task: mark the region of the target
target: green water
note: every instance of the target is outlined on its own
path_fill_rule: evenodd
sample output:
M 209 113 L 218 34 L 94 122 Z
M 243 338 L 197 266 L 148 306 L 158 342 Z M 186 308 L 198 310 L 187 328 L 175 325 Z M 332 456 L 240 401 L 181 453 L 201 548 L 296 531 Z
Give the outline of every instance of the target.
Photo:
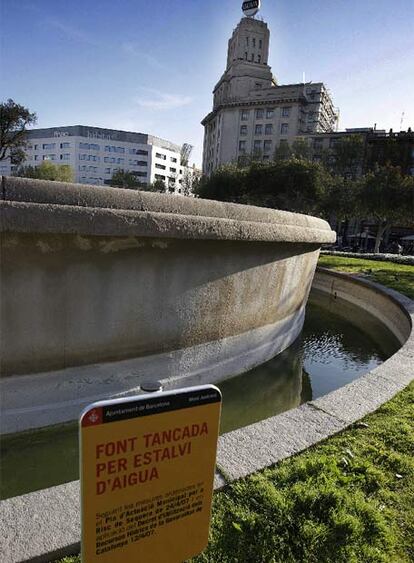
M 313 291 L 308 305 L 304 328 L 301 335 L 291 347 L 271 360 L 239 376 L 233 377 L 218 385 L 223 393 L 223 407 L 221 425 L 222 433 L 241 427 L 296 407 L 305 402 L 318 397 L 346 384 L 374 368 L 393 354 L 398 348 L 398 342 L 392 334 L 365 312 L 338 300 L 334 301 Z M 6 498 L 78 479 L 78 437 L 76 424 L 69 424 L 31 432 L 26 432 L 3 438 L 0 444 L 0 498 Z

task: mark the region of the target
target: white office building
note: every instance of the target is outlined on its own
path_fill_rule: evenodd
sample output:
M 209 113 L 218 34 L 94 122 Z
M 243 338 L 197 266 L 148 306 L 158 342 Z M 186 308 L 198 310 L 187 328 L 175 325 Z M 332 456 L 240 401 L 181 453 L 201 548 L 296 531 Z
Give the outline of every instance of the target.
M 208 175 L 222 164 L 236 162 L 245 155 L 259 155 L 264 160 L 272 159 L 276 148 L 282 143 L 292 144 L 294 140 L 310 134 L 331 132 L 335 130 L 338 114 L 333 105 L 329 91 L 322 82 L 279 85 L 268 64 L 270 34 L 267 24 L 263 21 L 249 17 L 243 17 L 237 26 L 228 42 L 227 63 L 226 69 L 213 91 L 213 110 L 201 121 L 204 127 L 203 172 Z
M 68 165 L 72 168 L 75 182 L 84 184 L 101 185 L 109 184 L 114 173 L 119 170 L 132 172 L 142 184 L 149 184 L 162 179 L 168 192 L 181 193 L 184 175 L 194 170 L 181 165 L 181 145 L 146 134 L 78 125 L 72 126 L 29 130 L 27 134 L 28 144 L 26 148 L 27 157 L 23 165 L 37 166 L 44 161 Z M 16 169 L 7 160 L 0 164 L 0 175 L 11 175 Z

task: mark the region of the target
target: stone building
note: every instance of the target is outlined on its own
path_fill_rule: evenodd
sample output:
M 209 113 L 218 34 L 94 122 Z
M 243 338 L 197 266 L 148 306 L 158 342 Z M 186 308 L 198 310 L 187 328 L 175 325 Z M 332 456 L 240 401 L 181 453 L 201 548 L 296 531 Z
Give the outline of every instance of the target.
M 228 42 L 227 65 L 226 69 L 213 91 L 213 110 L 201 121 L 204 127 L 203 172 L 208 175 L 222 164 L 236 161 L 242 156 L 248 154 L 259 154 L 265 160 L 272 158 L 275 150 L 281 143 L 291 143 L 299 136 L 313 133 L 334 131 L 338 119 L 338 115 L 326 86 L 322 83 L 306 83 L 279 85 L 268 64 L 270 33 L 267 24 L 263 21 L 249 17 L 243 17 L 237 26 Z
M 414 133 L 409 127 L 407 131 L 393 132 L 391 129 L 389 132 L 374 130 L 369 133 L 366 138 L 367 150 L 367 158 L 368 162 L 376 162 L 382 166 L 388 162 L 395 166 L 399 166 L 404 174 L 414 176 Z
M 302 138 L 308 142 L 311 150 L 310 152 L 313 162 L 319 162 L 323 161 L 324 157 L 333 158 L 334 149 L 336 144 L 342 140 L 351 137 L 360 136 L 362 143 L 362 148 L 361 161 L 357 175 L 361 175 L 371 169 L 375 164 L 382 165 L 389 164 L 400 167 L 403 174 L 414 176 L 414 132 L 409 129 L 406 131 L 395 132 L 373 127 L 348 128 L 343 131 L 339 131 L 304 135 Z
M 56 127 L 28 130 L 27 135 L 26 159 L 23 165 L 37 166 L 44 161 L 50 161 L 56 164 L 67 164 L 72 168 L 75 183 L 102 185 L 108 184 L 116 171 L 123 170 L 133 173 L 142 184 L 148 184 L 161 179 L 169 192 L 180 193 L 188 175 L 193 175 L 194 169 L 181 164 L 182 147 L 169 141 L 148 134 L 77 125 L 76 126 Z M 6 160 L 0 164 L 0 175 L 12 175 L 18 168 Z

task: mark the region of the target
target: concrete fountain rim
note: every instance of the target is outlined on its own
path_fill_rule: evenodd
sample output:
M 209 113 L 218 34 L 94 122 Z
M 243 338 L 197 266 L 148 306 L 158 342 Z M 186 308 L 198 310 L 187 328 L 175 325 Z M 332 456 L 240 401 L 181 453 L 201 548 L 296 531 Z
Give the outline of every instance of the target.
M 335 242 L 336 235 L 325 220 L 316 217 L 266 208 L 167 194 L 153 193 L 109 187 L 100 187 L 3 176 L 1 180 L 0 205 L 1 216 L 0 231 L 14 233 L 43 233 L 103 236 L 242 241 L 247 242 L 285 242 L 317 245 Z

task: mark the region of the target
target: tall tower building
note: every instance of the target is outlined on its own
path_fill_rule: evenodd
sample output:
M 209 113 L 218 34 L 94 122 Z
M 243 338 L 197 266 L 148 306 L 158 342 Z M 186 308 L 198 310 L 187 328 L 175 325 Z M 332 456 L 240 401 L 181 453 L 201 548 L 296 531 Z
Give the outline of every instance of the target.
M 271 69 L 268 65 L 269 45 L 270 33 L 266 23 L 255 19 L 246 17 L 240 21 L 228 43 L 227 65 L 226 70 L 213 91 L 214 98 L 213 109 L 221 104 L 229 101 L 249 97 L 251 91 L 258 88 L 271 87 L 273 79 Z
M 338 117 L 327 89 L 323 83 L 302 83 L 279 86 L 268 63 L 270 40 L 270 33 L 266 22 L 250 17 L 243 17 L 235 29 L 228 43 L 227 62 L 226 70 L 213 90 L 213 110 L 201 121 L 204 127 L 203 172 L 208 175 L 221 165 L 230 162 L 237 162 L 239 158 L 249 154 L 254 154 L 265 160 L 271 159 L 276 148 L 282 143 L 292 143 L 295 139 L 319 132 L 329 132 L 334 130 Z

